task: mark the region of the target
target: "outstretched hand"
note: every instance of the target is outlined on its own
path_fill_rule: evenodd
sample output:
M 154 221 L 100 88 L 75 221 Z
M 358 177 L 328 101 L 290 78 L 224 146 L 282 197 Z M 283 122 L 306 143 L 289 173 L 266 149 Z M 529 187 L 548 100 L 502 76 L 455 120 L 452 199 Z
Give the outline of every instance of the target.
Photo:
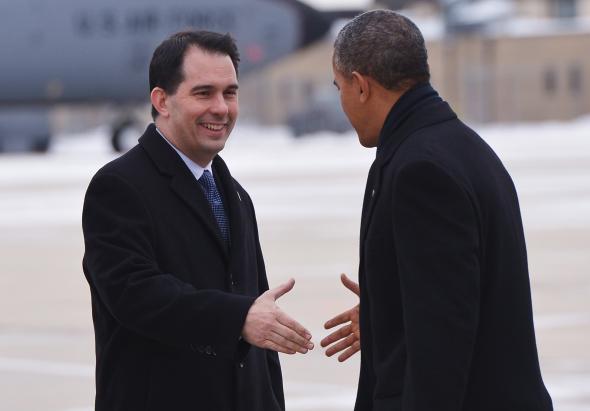
M 309 331 L 282 311 L 276 303 L 277 299 L 293 289 L 295 282 L 294 278 L 273 289 L 267 291 L 255 300 L 248 313 L 242 331 L 242 336 L 246 342 L 258 347 L 288 354 L 294 354 L 298 352 L 304 354 L 309 350 L 313 349 L 314 345 L 311 341 L 311 335 Z
M 324 328 L 329 329 L 336 327 L 337 325 L 346 324 L 323 339 L 320 344 L 323 348 L 328 347 L 325 354 L 329 357 L 337 353 L 342 352 L 338 357 L 339 362 L 345 361 L 360 350 L 359 306 L 358 303 L 356 306 L 336 316 L 325 323 Z M 355 282 L 349 279 L 345 274 L 341 274 L 341 280 L 343 285 L 358 296 L 360 296 L 360 292 L 359 285 Z

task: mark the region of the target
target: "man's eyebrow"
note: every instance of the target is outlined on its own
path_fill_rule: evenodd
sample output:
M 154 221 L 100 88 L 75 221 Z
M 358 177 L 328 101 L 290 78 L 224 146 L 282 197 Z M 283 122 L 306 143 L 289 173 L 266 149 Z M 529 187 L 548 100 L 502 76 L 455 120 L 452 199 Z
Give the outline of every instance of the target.
M 206 85 L 196 85 L 191 88 L 191 93 L 194 93 L 206 91 L 211 91 L 215 89 L 215 87 L 216 86 L 204 84 Z M 226 87 L 225 90 L 237 90 L 239 87 L 237 83 L 233 83 Z
M 215 87 L 211 85 L 196 85 L 192 87 L 190 91 L 193 93 L 204 91 L 211 91 Z

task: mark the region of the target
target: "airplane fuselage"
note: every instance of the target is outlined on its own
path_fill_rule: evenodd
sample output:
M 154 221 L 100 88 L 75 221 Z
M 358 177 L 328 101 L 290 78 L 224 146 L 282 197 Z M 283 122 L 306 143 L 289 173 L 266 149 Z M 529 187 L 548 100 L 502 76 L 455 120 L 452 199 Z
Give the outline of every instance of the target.
M 292 1 L 252 0 L 124 0 L 83 1 L 78 0 L 12 0 L 0 2 L 0 48 L 3 57 L 0 61 L 0 105 L 31 104 L 49 104 L 57 102 L 93 102 L 97 101 L 124 102 L 147 99 L 149 94 L 148 67 L 154 48 L 171 33 L 190 28 L 205 29 L 230 33 L 236 38 L 242 57 L 240 68 L 241 73 L 252 70 L 291 52 L 300 47 L 303 36 L 302 18 Z

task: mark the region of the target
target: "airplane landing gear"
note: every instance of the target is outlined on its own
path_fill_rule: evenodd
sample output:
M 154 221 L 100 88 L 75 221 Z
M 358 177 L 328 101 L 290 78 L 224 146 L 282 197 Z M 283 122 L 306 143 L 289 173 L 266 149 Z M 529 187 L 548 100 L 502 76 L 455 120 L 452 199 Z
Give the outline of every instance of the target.
M 139 125 L 137 120 L 131 117 L 126 117 L 114 124 L 112 128 L 111 139 L 111 147 L 117 152 L 121 153 L 128 150 L 137 143 L 137 140 L 141 133 L 139 130 Z

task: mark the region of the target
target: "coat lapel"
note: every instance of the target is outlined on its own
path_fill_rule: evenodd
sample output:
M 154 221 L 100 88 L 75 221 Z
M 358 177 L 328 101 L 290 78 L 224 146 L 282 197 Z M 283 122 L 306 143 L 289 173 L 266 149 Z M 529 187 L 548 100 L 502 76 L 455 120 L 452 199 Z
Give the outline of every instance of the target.
M 396 119 L 387 118 L 381 138 L 382 145 L 378 154 L 370 169 L 365 192 L 361 222 L 361 244 L 364 243 L 371 220 L 376 202 L 379 195 L 383 169 L 392 159 L 403 142 L 419 129 L 456 118 L 455 114 L 447 103 L 443 101 L 438 98 L 430 98 L 414 106 L 412 110 Z
M 203 224 L 213 240 L 217 243 L 227 259 L 228 251 L 221 236 L 221 234 L 210 206 L 203 192 L 195 178 L 186 165 L 170 145 L 159 134 L 156 129 L 154 124 L 150 124 L 141 138 L 139 142 L 161 173 L 170 178 L 170 186 L 172 190 Z
M 220 156 L 216 156 L 213 161 L 214 172 L 222 195 L 225 208 L 230 224 L 230 232 L 231 256 L 240 255 L 240 251 L 243 244 L 243 240 L 242 211 L 241 213 L 242 200 L 235 187 L 233 179 L 225 163 Z
M 211 207 L 198 183 L 192 174 L 190 176 L 191 180 L 187 181 L 186 177 L 177 175 L 173 177 L 170 184 L 172 189 L 195 214 L 203 223 L 226 257 L 228 256 L 228 251 L 222 238 L 221 233 L 212 211 Z
M 379 188 L 378 184 L 380 175 L 380 170 L 377 164 L 377 160 L 375 160 L 372 165 L 369 171 L 364 197 L 361 218 L 361 223 L 360 244 L 363 245 L 367 231 L 371 218 Z

